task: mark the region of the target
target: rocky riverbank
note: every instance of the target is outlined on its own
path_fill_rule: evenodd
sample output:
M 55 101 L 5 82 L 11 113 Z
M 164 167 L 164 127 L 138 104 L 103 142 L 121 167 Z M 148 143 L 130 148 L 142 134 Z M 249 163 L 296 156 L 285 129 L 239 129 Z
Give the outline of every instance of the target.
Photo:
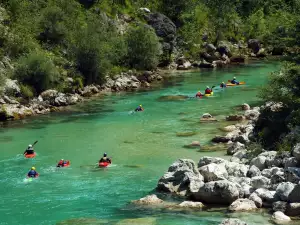
M 155 191 L 161 193 L 167 193 L 185 200 L 176 207 L 200 208 L 204 211 L 206 207 L 214 207 L 215 205 L 228 207 L 228 212 L 252 212 L 261 208 L 265 208 L 273 212 L 272 219 L 274 222 L 279 224 L 293 220 L 300 216 L 300 147 L 300 143 L 294 146 L 291 152 L 286 152 L 266 151 L 263 149 L 250 149 L 255 122 L 259 119 L 260 111 L 267 108 L 272 111 L 278 110 L 282 104 L 268 103 L 260 107 L 255 107 L 251 109 L 249 105 L 245 104 L 241 107 L 245 112 L 241 114 L 228 116 L 225 119 L 230 121 L 235 120 L 240 123 L 226 127 L 227 134 L 223 136 L 217 136 L 212 139 L 213 142 L 224 143 L 228 144 L 227 154 L 233 156 L 228 160 L 216 157 L 202 157 L 197 163 L 190 159 L 179 159 L 170 166 L 168 170 L 159 180 Z M 156 205 L 165 203 L 154 195 L 134 202 L 136 204 Z M 221 224 L 247 224 L 240 221 L 226 220 Z

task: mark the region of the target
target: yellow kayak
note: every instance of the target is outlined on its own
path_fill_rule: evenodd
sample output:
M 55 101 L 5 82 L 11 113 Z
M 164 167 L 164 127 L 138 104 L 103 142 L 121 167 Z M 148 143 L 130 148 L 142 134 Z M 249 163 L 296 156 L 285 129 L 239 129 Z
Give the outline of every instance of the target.
M 210 93 L 212 94 L 205 94 L 204 96 L 208 97 L 213 95 L 213 92 Z

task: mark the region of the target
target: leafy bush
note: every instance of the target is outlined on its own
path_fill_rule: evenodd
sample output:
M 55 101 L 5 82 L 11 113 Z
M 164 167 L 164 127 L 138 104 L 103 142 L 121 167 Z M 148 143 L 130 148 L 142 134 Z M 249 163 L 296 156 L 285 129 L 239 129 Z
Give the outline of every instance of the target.
M 153 29 L 149 27 L 144 25 L 139 25 L 141 26 L 131 27 L 128 31 L 126 38 L 128 49 L 128 54 L 127 58 L 128 60 L 128 64 L 132 67 L 138 69 L 144 69 L 151 70 L 157 66 L 159 60 L 159 56 L 161 52 L 161 46 L 157 37 Z
M 20 88 L 22 97 L 29 100 L 30 99 L 34 97 L 34 93 L 33 92 L 32 87 L 31 87 L 27 85 L 22 85 L 21 83 Z
M 47 89 L 55 87 L 59 78 L 59 74 L 55 66 L 50 58 L 41 53 L 30 53 L 29 55 L 21 57 L 18 62 L 18 64 L 13 74 L 14 78 L 18 79 L 23 84 L 32 86 L 36 92 L 38 94 Z

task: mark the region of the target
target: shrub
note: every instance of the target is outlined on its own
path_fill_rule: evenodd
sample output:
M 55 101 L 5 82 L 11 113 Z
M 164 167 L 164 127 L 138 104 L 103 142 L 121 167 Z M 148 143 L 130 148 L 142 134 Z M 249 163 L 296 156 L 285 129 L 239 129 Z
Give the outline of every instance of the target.
M 57 70 L 51 59 L 47 57 L 41 53 L 31 53 L 26 56 L 21 57 L 18 62 L 18 64 L 14 72 L 13 76 L 19 80 L 23 84 L 32 86 L 37 93 L 38 94 L 45 90 L 50 88 L 55 87 L 57 80 L 58 82 L 59 75 Z
M 138 69 L 145 69 L 150 70 L 154 68 L 158 65 L 159 57 L 161 50 L 161 46 L 157 37 L 153 29 L 147 26 L 143 25 L 138 26 L 130 28 L 126 36 L 126 39 L 128 47 L 128 54 L 127 58 L 128 60 L 128 64 L 132 67 Z
M 34 97 L 34 94 L 32 88 L 33 87 L 29 87 L 31 86 L 21 84 L 20 87 L 22 97 L 28 100 Z

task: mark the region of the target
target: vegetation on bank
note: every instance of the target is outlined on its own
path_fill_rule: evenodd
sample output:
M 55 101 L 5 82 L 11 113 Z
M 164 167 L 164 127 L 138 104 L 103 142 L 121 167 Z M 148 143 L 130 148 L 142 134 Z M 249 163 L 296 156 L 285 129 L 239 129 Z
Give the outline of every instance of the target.
M 77 88 L 93 83 L 102 84 L 107 75 L 113 76 L 121 71 L 130 69 L 143 70 L 155 69 L 161 60 L 172 61 L 178 52 L 197 60 L 203 48 L 203 43 L 212 43 L 217 46 L 220 41 L 229 41 L 235 43 L 240 43 L 255 38 L 260 40 L 266 46 L 272 46 L 284 48 L 299 45 L 300 36 L 300 2 L 296 0 L 190 0 L 183 1 L 171 0 L 155 0 L 151 1 L 139 0 L 73 0 L 69 1 L 61 0 L 3 0 L 0 4 L 2 8 L 0 14 L 0 57 L 9 57 L 15 66 L 15 70 L 5 74 L 21 81 L 23 95 L 27 98 L 35 96 L 47 89 L 54 88 L 65 91 L 74 89 L 65 86 L 66 77 L 72 77 Z M 163 55 L 162 41 L 152 27 L 148 25 L 140 8 L 149 8 L 151 12 L 159 12 L 164 14 L 172 20 L 176 26 L 177 30 L 175 47 L 177 51 L 173 52 L 169 55 Z M 0 73 L 0 83 L 3 83 L 3 73 Z M 276 96 L 271 95 L 265 97 L 270 99 Z

